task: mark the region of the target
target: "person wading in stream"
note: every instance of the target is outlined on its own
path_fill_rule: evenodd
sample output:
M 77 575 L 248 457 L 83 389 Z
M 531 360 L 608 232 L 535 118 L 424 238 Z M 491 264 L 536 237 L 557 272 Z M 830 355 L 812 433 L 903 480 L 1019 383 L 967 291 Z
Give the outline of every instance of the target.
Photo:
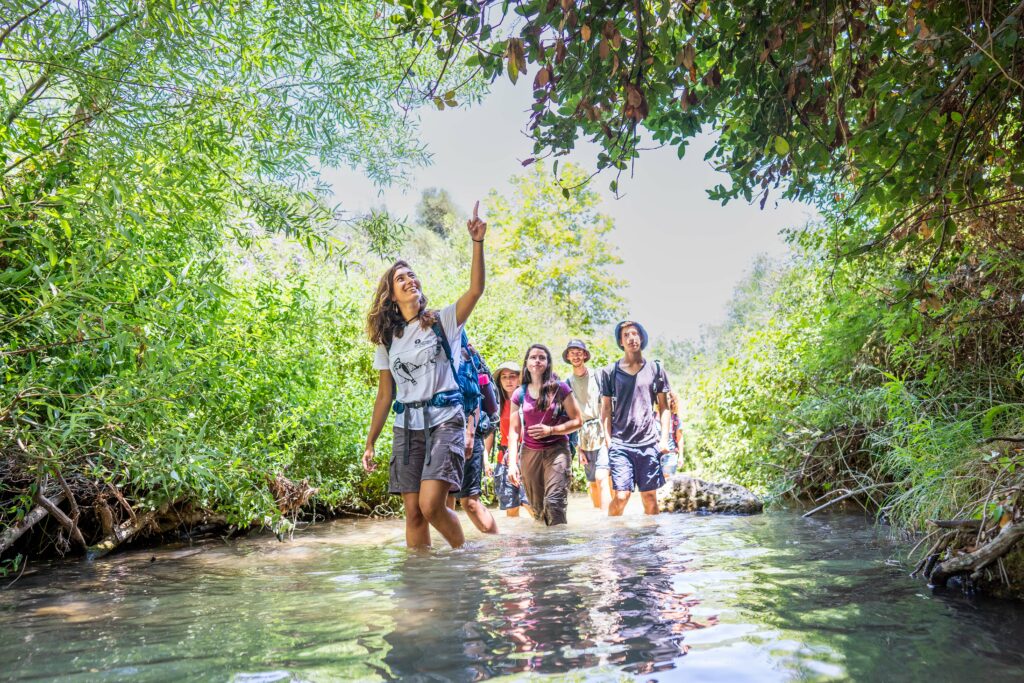
M 507 456 L 509 440 L 510 418 L 512 406 L 511 399 L 512 395 L 520 384 L 521 372 L 518 363 L 507 361 L 498 366 L 497 377 L 499 404 L 499 441 L 493 477 L 496 495 L 499 502 L 499 508 L 505 511 L 508 517 L 519 517 L 520 507 L 526 507 L 529 513 L 529 501 L 522 484 L 513 484 L 508 480 Z
M 455 548 L 464 544 L 464 534 L 457 515 L 445 505 L 449 491 L 461 489 L 461 469 L 456 459 L 465 457 L 465 421 L 461 391 L 455 376 L 455 362 L 461 350 L 462 329 L 485 289 L 484 239 L 487 226 L 478 216 L 479 201 L 467 226 L 473 245 L 470 286 L 457 302 L 438 311 L 429 309 L 419 280 L 407 262 L 398 260 L 381 276 L 367 320 L 368 338 L 377 345 L 373 368 L 380 370 L 378 388 L 362 463 L 367 472 L 375 470 L 375 444 L 386 422 L 390 405 L 396 411 L 388 491 L 402 495 L 406 514 L 406 542 L 409 547 L 429 547 L 431 525 Z
M 608 453 L 600 417 L 600 392 L 597 373 L 592 373 L 586 364 L 590 359 L 591 354 L 582 340 L 574 339 L 569 341 L 562 355 L 563 359 L 572 366 L 572 371 L 567 380 L 581 409 L 582 426 L 579 432 L 579 454 L 589 486 L 590 497 L 595 508 L 607 510 L 608 498 L 603 495 L 603 488 L 609 479 Z M 609 497 L 613 493 L 609 485 Z
M 621 516 L 635 487 L 639 489 L 646 514 L 658 514 L 657 489 L 666 483 L 661 463 L 661 454 L 669 451 L 667 436 L 671 427 L 667 396 L 670 389 L 668 379 L 659 362 L 648 362 L 641 355 L 648 342 L 648 333 L 638 322 L 624 320 L 615 327 L 615 339 L 625 356 L 604 370 L 601 383 L 601 409 L 609 453 L 610 474 L 615 495 L 609 507 L 609 516 Z M 651 407 L 657 404 L 661 427 L 660 433 Z
M 509 480 L 515 485 L 523 483 L 535 518 L 549 525 L 565 524 L 571 468 L 568 435 L 581 426 L 580 410 L 569 386 L 553 374 L 551 353 L 545 345 L 535 344 L 528 349 L 525 360 L 522 384 L 514 393 L 511 400 L 509 447 L 507 454 Z
M 492 514 L 480 500 L 485 464 L 485 438 L 490 433 L 489 417 L 482 407 L 482 401 L 477 401 L 477 405 L 466 415 L 466 456 L 462 466 L 462 489 L 450 492 L 447 501 L 448 508 L 454 509 L 456 500 L 459 500 L 469 519 L 480 532 L 491 534 L 498 534 L 498 527 Z M 479 357 L 469 344 L 465 333 L 463 333 L 461 354 L 462 364 L 468 364 L 466 368 L 460 367 L 459 372 L 469 371 L 478 376 L 481 369 L 478 364 Z

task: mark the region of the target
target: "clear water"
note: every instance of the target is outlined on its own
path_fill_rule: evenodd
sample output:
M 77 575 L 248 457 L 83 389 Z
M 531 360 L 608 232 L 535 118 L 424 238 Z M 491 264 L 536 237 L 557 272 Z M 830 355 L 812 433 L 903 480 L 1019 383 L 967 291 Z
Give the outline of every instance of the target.
M 314 526 L 286 544 L 264 537 L 190 548 L 127 553 L 90 564 L 70 564 L 28 576 L 0 594 L 0 680 L 153 681 L 200 680 L 245 682 L 385 680 L 464 681 L 498 678 L 514 680 L 540 675 L 550 680 L 753 681 L 806 680 L 909 681 L 1024 680 L 1024 608 L 1012 603 L 974 603 L 951 597 L 934 597 L 894 562 L 906 548 L 856 516 L 836 515 L 806 520 L 786 511 L 750 517 L 670 515 L 644 519 L 633 505 L 623 519 L 607 520 L 580 498 L 572 500 L 569 527 L 547 529 L 528 519 L 499 519 L 504 534 L 490 539 L 470 531 L 467 548 L 412 554 L 403 548 L 402 521 L 345 520 Z

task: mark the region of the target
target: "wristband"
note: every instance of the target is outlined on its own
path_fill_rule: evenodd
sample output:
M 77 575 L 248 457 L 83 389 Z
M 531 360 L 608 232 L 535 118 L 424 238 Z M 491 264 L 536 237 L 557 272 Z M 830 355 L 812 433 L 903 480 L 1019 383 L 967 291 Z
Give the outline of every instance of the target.
M 479 240 L 473 239 L 471 238 L 473 242 L 483 243 L 484 241 L 483 239 Z

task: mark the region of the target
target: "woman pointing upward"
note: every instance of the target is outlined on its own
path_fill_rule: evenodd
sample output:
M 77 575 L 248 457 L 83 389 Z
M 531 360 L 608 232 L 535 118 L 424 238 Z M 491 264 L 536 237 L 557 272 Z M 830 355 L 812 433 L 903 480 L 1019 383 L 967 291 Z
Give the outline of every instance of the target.
M 478 217 L 479 201 L 466 227 L 474 244 L 469 289 L 454 303 L 440 309 L 428 309 L 421 282 L 407 261 L 398 260 L 381 276 L 367 319 L 368 338 L 377 345 L 373 368 L 379 371 L 378 388 L 362 462 L 365 471 L 375 470 L 375 444 L 385 424 L 392 401 L 396 414 L 393 431 L 394 438 L 389 475 L 389 492 L 402 495 L 406 517 L 406 541 L 409 548 L 430 546 L 430 526 L 434 527 L 453 548 L 464 544 L 464 535 L 457 515 L 445 506 L 448 493 L 461 487 L 461 469 L 456 459 L 465 457 L 465 422 L 460 391 L 454 375 L 452 359 L 460 359 L 462 329 L 485 289 L 485 268 L 483 246 L 487 225 Z

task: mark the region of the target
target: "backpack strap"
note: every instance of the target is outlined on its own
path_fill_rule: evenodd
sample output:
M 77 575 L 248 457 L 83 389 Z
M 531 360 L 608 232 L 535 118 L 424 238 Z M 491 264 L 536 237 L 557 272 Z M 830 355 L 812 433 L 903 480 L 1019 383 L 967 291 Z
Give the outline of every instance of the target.
M 437 321 L 430 327 L 440 341 L 450 365 L 454 380 L 456 377 L 457 373 L 454 362 L 452 350 L 443 329 L 441 322 Z
M 655 379 L 662 391 L 656 391 L 656 393 L 667 393 L 666 388 L 667 383 L 665 373 L 661 361 L 656 359 L 654 360 L 655 368 Z

